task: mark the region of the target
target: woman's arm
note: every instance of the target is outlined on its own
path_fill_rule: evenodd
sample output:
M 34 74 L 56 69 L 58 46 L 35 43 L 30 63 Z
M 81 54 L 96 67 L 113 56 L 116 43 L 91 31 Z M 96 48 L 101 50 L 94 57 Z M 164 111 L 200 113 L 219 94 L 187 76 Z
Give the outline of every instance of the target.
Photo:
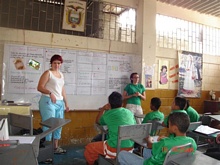
M 146 100 L 146 92 L 144 91 L 141 95 L 139 92 L 139 96 L 142 100 Z
M 62 92 L 63 100 L 65 104 L 65 105 L 66 110 L 65 108 L 66 112 L 69 112 L 70 111 L 69 106 L 67 101 L 66 92 L 64 87 L 63 85 Z
M 49 90 L 45 88 L 45 86 L 49 79 L 49 71 L 45 71 L 41 76 L 39 82 L 38 83 L 37 90 L 42 93 L 45 94 L 49 94 L 50 96 L 51 92 L 50 90 L 49 92 Z
M 125 90 L 123 93 L 123 99 L 126 100 L 130 98 L 135 96 L 135 94 L 130 95 L 129 96 Z

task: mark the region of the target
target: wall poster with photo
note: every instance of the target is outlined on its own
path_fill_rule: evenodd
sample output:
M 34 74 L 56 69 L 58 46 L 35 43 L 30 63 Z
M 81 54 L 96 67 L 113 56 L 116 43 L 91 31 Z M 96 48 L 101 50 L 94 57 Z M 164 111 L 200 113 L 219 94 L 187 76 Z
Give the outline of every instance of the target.
M 182 52 L 178 52 L 179 66 L 179 84 L 178 95 L 181 96 L 195 98 L 199 98 L 201 97 L 202 83 L 202 62 L 203 64 L 202 58 L 203 58 L 202 54 L 189 52 L 185 51 L 180 51 Z
M 86 7 L 86 3 L 85 1 L 77 0 L 65 0 L 64 10 L 63 21 L 62 28 L 68 30 L 80 31 L 83 32 L 85 28 L 85 21 Z

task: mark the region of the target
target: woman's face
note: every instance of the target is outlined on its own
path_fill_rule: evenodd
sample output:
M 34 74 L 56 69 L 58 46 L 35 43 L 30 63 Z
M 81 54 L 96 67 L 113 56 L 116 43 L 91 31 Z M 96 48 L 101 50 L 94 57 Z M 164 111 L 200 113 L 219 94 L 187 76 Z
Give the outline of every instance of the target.
M 51 65 L 52 69 L 56 70 L 60 69 L 62 63 L 60 63 L 62 62 L 58 60 L 54 60 Z
M 139 81 L 139 75 L 138 74 L 134 74 L 132 78 L 133 84 L 137 84 Z

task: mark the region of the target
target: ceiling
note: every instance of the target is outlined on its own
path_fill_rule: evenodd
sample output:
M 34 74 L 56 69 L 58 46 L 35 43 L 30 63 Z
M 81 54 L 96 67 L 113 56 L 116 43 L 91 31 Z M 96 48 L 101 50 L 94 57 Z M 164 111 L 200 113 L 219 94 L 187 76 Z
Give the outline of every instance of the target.
M 156 0 L 160 2 L 176 6 L 196 11 L 200 13 L 211 15 L 216 17 L 220 17 L 220 0 Z

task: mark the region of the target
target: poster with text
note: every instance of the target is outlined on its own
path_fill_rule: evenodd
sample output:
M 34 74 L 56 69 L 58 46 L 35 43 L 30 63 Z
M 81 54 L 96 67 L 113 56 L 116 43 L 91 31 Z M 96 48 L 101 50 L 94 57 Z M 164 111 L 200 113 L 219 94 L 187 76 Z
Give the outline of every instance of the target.
M 189 52 L 185 51 L 181 51 L 183 52 L 178 52 L 179 66 L 179 84 L 178 95 L 180 96 L 196 98 L 200 98 L 201 97 L 202 79 L 202 54 Z
M 64 10 L 63 21 L 62 28 L 68 30 L 79 31 L 83 32 L 85 28 L 85 21 L 86 7 L 86 3 L 85 1 L 77 0 L 65 0 Z

